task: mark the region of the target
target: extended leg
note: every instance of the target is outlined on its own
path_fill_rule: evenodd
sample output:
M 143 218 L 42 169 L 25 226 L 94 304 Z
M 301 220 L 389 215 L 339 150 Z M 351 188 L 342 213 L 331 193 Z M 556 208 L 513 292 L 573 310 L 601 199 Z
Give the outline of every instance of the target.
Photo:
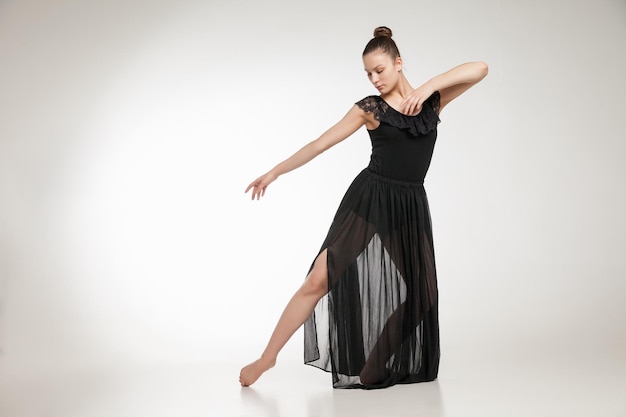
M 264 351 L 259 359 L 246 366 L 241 370 L 239 379 L 242 386 L 248 386 L 254 383 L 264 372 L 273 367 L 280 351 L 291 337 L 310 315 L 318 302 L 328 291 L 327 251 L 323 250 L 317 258 L 311 270 L 302 286 L 298 289 L 286 306 L 276 326 Z

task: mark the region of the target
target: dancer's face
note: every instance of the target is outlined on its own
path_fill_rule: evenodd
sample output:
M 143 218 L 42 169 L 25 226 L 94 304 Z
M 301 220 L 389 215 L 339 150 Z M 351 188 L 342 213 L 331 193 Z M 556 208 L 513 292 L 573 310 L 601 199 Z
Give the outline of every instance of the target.
M 402 68 L 402 62 L 399 56 L 394 62 L 388 54 L 381 52 L 373 52 L 363 56 L 363 61 L 365 70 L 370 81 L 379 92 L 383 95 L 393 90 L 396 86 L 400 78 L 400 72 Z

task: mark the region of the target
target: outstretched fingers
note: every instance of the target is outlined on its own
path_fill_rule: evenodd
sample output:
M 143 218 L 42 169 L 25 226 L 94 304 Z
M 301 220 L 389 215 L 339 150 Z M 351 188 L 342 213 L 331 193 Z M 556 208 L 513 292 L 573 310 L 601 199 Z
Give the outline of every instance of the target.
M 258 200 L 261 198 L 260 197 L 264 196 L 267 185 L 263 183 L 262 179 L 258 179 L 254 181 L 246 188 L 245 193 L 247 193 L 252 189 L 251 199 L 254 200 Z
M 258 178 L 248 185 L 245 191 L 245 194 L 252 189 L 252 193 L 251 196 L 252 200 L 258 200 L 265 195 L 265 192 L 270 183 L 272 183 L 277 177 L 277 175 L 271 171 Z

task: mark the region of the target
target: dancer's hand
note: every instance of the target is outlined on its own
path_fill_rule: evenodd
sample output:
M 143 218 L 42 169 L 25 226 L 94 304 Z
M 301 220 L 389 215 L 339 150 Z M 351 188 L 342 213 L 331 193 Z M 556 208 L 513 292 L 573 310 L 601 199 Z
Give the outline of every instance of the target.
M 414 90 L 400 103 L 400 111 L 404 114 L 413 116 L 418 114 L 421 112 L 423 103 L 435 92 L 425 84 L 418 88 Z
M 246 194 L 252 188 L 251 200 L 258 200 L 264 195 L 267 188 L 278 176 L 272 172 L 274 171 L 270 171 L 258 178 L 248 185 L 245 191 Z

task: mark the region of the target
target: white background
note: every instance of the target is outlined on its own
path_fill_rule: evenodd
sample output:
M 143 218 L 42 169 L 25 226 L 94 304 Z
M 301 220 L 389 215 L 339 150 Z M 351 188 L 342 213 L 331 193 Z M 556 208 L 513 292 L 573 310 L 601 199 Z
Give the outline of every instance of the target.
M 248 183 L 336 122 L 358 100 L 375 92 L 362 69 L 361 53 L 376 25 L 390 26 L 404 58 L 406 75 L 415 86 L 463 61 L 484 60 L 491 66 L 487 79 L 443 110 L 435 154 L 426 184 L 432 211 L 439 279 L 443 357 L 524 361 L 567 353 L 587 361 L 598 355 L 626 358 L 625 180 L 626 4 L 622 1 L 349 1 L 115 1 L 25 0 L 0 2 L 0 370 L 6 374 L 101 368 L 113 365 L 224 361 L 247 362 L 260 353 L 285 303 L 300 284 L 324 237 L 337 205 L 352 178 L 368 163 L 369 140 L 364 129 L 306 166 L 277 180 L 261 202 L 251 202 L 243 192 Z M 297 334 L 280 358 L 301 361 L 301 333 Z

